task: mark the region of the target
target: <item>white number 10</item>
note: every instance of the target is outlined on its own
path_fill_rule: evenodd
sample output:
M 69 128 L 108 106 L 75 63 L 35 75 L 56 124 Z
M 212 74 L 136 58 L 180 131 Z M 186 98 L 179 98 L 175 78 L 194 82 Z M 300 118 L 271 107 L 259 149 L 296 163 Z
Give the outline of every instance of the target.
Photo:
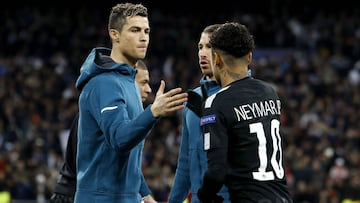
M 280 126 L 280 122 L 275 119 L 271 121 L 271 134 L 272 140 L 273 152 L 271 156 L 271 165 L 274 170 L 266 171 L 268 163 L 267 150 L 266 145 L 267 141 L 265 135 L 264 129 L 262 123 L 254 123 L 249 125 L 250 129 L 250 133 L 256 133 L 257 138 L 259 142 L 258 151 L 259 158 L 260 162 L 260 167 L 259 165 L 258 171 L 252 173 L 254 179 L 261 181 L 274 180 L 274 171 L 277 178 L 282 179 L 284 176 L 284 170 L 282 166 L 282 154 L 281 139 L 279 131 Z M 277 160 L 277 153 L 279 153 L 279 160 Z

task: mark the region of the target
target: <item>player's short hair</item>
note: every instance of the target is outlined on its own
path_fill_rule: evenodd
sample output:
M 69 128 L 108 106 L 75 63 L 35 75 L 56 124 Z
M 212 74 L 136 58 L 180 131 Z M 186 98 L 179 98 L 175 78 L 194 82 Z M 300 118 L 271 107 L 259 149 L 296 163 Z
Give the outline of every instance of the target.
M 148 68 L 143 60 L 138 60 L 136 64 L 135 63 L 135 68 L 138 69 L 144 70 L 148 70 Z
M 206 33 L 210 35 L 218 28 L 223 24 L 211 24 L 213 25 L 209 25 L 204 28 L 203 33 Z
M 214 50 L 220 50 L 235 57 L 241 57 L 251 52 L 255 49 L 255 45 L 253 37 L 245 25 L 235 22 L 228 22 L 223 24 L 213 32 L 213 33 L 210 37 L 210 43 Z
M 115 29 L 119 31 L 121 31 L 123 26 L 126 22 L 127 21 L 126 17 L 140 16 L 144 17 L 148 17 L 148 12 L 146 7 L 139 3 L 140 4 L 126 3 L 120 3 L 112 7 L 111 11 L 109 16 L 108 29 Z

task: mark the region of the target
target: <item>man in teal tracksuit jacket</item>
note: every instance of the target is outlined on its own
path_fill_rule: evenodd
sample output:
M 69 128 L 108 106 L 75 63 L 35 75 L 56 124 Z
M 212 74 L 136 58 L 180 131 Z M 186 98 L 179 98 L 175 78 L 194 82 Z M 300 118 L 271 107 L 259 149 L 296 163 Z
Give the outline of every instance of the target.
M 169 195 L 169 203 L 182 203 L 191 191 L 191 203 L 198 203 L 200 202 L 197 196 L 197 192 L 201 185 L 207 166 L 207 161 L 206 152 L 204 151 L 202 131 L 200 125 L 200 121 L 202 105 L 208 95 L 210 96 L 220 90 L 220 85 L 216 82 L 210 65 L 212 52 L 211 51 L 211 45 L 209 41 L 211 34 L 222 24 L 211 24 L 213 25 L 206 26 L 202 32 L 198 44 L 198 49 L 199 65 L 203 76 L 200 81 L 200 86 L 190 91 L 189 90 L 188 101 L 182 115 L 182 136 L 175 177 L 174 182 Z M 218 200 L 213 202 L 214 203 L 222 202 L 227 203 L 229 196 L 225 187 L 218 193 Z
M 138 61 L 145 58 L 149 42 L 150 29 L 147 10 L 143 5 L 126 2 L 127 3 L 119 3 L 112 7 L 109 17 L 108 30 L 112 45 L 112 49 L 102 48 L 94 48 L 81 67 L 80 74 L 76 82 L 76 87 L 80 91 L 79 100 L 79 109 L 77 157 L 77 184 L 75 196 L 75 203 L 141 203 L 141 197 L 140 192 L 146 190 L 141 169 L 142 151 L 144 140 L 155 123 L 158 117 L 168 116 L 184 108 L 184 104 L 187 100 L 187 93 L 183 93 L 180 87 L 172 89 L 164 93 L 165 87 L 165 81 L 161 79 L 159 88 L 152 103 L 144 111 L 139 89 L 135 81 L 135 66 Z M 144 198 L 145 203 L 155 203 L 149 198 Z
M 135 78 L 136 70 L 127 64 L 121 63 L 115 63 L 109 56 L 111 50 L 106 48 L 94 48 L 81 67 L 80 75 L 76 83 L 76 87 L 81 91 L 79 99 L 79 106 L 80 110 L 79 119 L 78 143 L 77 176 L 78 183 L 75 198 L 75 202 L 111 202 L 132 203 L 141 201 L 141 196 L 145 196 L 149 191 L 145 182 L 141 169 L 141 154 L 144 143 L 144 139 L 156 121 L 149 107 L 144 110 L 138 88 L 135 82 Z

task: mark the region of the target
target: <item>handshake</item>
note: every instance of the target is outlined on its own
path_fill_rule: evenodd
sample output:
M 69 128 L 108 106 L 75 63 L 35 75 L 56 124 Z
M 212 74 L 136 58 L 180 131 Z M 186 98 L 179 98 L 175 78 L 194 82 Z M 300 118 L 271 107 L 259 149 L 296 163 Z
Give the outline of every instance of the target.
M 165 93 L 164 92 L 165 87 L 165 83 L 162 79 L 161 82 L 159 89 L 156 94 L 153 104 L 151 106 L 151 111 L 154 117 L 163 117 L 168 116 L 184 108 L 184 104 L 187 100 L 188 94 L 186 93 L 182 93 L 182 89 L 180 88 L 175 88 Z

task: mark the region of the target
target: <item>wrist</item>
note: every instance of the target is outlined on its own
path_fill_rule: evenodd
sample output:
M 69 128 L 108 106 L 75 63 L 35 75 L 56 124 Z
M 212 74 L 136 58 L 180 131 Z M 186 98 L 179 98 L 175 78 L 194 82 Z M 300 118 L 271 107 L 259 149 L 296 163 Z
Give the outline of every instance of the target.
M 154 110 L 152 104 L 151 104 L 150 108 L 151 114 L 152 112 L 153 117 L 158 118 L 159 118 L 159 114 Z

